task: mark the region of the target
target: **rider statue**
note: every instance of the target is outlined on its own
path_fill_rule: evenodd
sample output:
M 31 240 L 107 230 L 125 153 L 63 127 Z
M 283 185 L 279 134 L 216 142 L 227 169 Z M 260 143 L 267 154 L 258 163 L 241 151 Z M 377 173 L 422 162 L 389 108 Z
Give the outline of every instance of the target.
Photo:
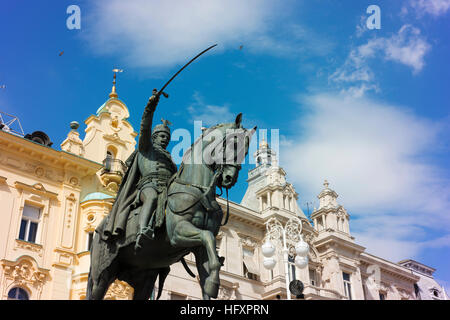
M 146 106 L 142 117 L 138 147 L 126 162 L 128 168 L 120 187 L 109 218 L 103 231 L 103 239 L 107 241 L 123 237 L 136 236 L 135 250 L 140 251 L 144 238 L 153 239 L 155 229 L 161 226 L 164 220 L 164 210 L 167 191 L 167 184 L 170 177 L 177 171 L 177 167 L 173 161 L 170 154 L 166 149 L 169 143 L 171 134 L 168 126 L 170 122 L 162 119 L 163 124 L 156 125 L 151 133 L 153 116 L 160 97 L 154 89 L 153 94 Z M 126 223 L 131 210 L 140 206 L 139 219 L 139 231 L 137 235 L 126 235 Z

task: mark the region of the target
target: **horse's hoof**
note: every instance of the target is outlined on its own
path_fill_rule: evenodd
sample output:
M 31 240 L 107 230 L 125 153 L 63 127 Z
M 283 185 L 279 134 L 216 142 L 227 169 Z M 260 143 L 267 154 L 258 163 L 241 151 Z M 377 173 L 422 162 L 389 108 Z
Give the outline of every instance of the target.
M 219 286 L 220 284 L 210 279 L 206 279 L 205 282 L 204 287 L 204 291 L 209 297 L 213 298 L 217 298 L 218 294 Z

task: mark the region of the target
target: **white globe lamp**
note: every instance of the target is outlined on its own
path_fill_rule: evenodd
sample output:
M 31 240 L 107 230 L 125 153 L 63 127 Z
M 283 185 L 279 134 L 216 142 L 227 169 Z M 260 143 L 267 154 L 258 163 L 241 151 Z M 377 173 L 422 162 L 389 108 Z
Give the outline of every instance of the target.
M 295 249 L 297 256 L 299 256 L 306 257 L 309 251 L 309 246 L 300 236 L 300 241 L 296 244 Z
M 263 265 L 266 269 L 271 270 L 275 267 L 276 263 L 276 260 L 272 257 L 265 257 L 263 261 Z
M 302 269 L 306 267 L 308 264 L 308 257 L 306 256 L 301 256 L 297 255 L 295 259 L 295 264 L 298 268 Z
M 268 240 L 266 240 L 266 241 L 262 246 L 262 252 L 263 256 L 268 258 L 273 256 L 275 252 L 275 248 L 272 243 Z

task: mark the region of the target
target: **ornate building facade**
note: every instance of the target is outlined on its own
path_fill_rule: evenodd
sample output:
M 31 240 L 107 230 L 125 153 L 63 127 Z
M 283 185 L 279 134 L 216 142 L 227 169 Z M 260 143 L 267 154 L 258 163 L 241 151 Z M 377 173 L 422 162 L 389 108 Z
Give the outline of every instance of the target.
M 95 228 L 110 210 L 126 167 L 124 163 L 135 147 L 137 134 L 127 120 L 129 116 L 128 108 L 118 97 L 114 85 L 107 101 L 85 121 L 86 127 L 84 139 L 78 133 L 78 123 L 73 122 L 66 139 L 62 142 L 60 151 L 11 133 L 0 131 L 0 201 L 3 210 L 0 219 L 0 299 L 84 299 L 90 263 L 89 250 Z M 277 156 L 263 140 L 255 154 L 257 166 L 248 172 L 248 188 L 240 203 L 230 201 L 230 219 L 217 236 L 217 248 L 219 255 L 226 258 L 220 274 L 221 284 L 218 299 L 286 299 L 286 267 L 281 250 L 277 250 L 275 267 L 270 271 L 263 267 L 262 245 L 267 239 L 267 223 L 274 220 L 284 226 L 291 218 L 300 221 L 303 239 L 309 244 L 308 267 L 299 270 L 293 262 L 295 254 L 291 254 L 288 263 L 289 280 L 297 279 L 304 282 L 304 299 L 357 299 L 361 300 L 404 299 L 413 300 L 423 298 L 424 294 L 418 294 L 417 288 L 422 282 L 422 276 L 408 264 L 391 262 L 367 253 L 350 233 L 350 214 L 337 201 L 338 195 L 325 180 L 324 189 L 318 194 L 320 206 L 307 218 L 297 203 L 299 196 L 292 185 L 286 179 L 286 172 L 278 165 Z M 191 278 L 180 264 L 174 264 L 166 281 L 161 299 L 202 299 L 198 278 Z M 106 299 L 130 299 L 133 289 L 123 282 L 115 281 L 106 295 Z M 189 255 L 186 260 L 192 271 L 196 272 L 193 256 Z M 437 282 L 434 289 L 446 296 Z M 224 210 L 227 202 L 220 197 L 219 202 Z

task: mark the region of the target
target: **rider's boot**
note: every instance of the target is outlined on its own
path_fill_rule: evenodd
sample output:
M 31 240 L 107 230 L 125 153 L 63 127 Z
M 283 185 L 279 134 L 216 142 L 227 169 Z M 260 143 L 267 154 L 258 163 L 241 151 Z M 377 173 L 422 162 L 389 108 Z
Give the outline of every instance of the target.
M 155 238 L 154 231 L 151 227 L 148 227 L 141 229 L 137 236 L 135 246 L 135 251 L 138 252 L 142 249 L 143 241 L 144 243 L 145 238 L 152 240 Z

